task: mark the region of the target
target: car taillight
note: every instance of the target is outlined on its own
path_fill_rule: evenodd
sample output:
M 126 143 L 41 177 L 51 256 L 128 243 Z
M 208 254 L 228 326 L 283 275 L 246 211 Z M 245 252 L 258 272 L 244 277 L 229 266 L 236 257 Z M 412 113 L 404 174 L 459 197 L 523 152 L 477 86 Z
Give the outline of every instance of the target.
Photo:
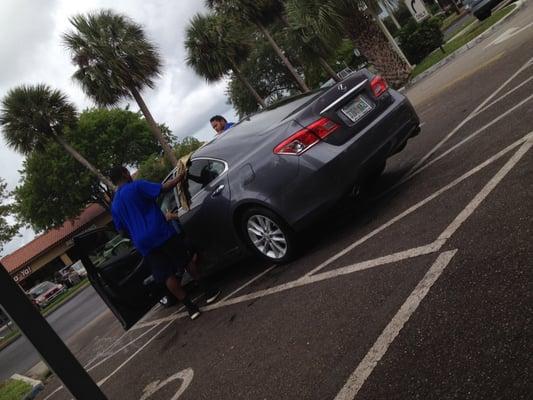
M 278 154 L 293 155 L 300 155 L 314 145 L 331 134 L 334 131 L 339 128 L 339 125 L 325 117 L 323 117 L 309 125 L 305 128 L 296 132 L 279 144 L 274 149 L 274 153 Z
M 377 98 L 387 91 L 389 87 L 387 83 L 380 75 L 376 76 L 371 80 L 370 84 L 372 91 Z

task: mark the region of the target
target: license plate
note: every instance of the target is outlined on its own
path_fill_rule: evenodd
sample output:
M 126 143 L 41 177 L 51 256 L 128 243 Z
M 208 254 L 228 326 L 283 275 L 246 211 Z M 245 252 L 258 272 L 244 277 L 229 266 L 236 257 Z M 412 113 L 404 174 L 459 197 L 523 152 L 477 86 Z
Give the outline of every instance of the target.
M 356 122 L 359 120 L 370 111 L 372 110 L 372 106 L 363 96 L 359 96 L 346 106 L 341 109 L 342 113 L 348 117 L 352 122 Z

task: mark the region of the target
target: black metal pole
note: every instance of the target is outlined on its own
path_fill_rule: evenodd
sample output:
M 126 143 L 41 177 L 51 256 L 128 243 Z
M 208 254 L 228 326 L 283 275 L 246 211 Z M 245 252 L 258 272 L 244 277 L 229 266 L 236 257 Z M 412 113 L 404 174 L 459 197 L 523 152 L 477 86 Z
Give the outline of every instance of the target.
M 13 322 L 17 325 L 20 330 L 33 345 L 50 368 L 60 378 L 64 385 L 77 400 L 106 400 L 107 398 L 52 328 L 34 306 L 20 287 L 11 277 L 0 262 L 0 303 Z

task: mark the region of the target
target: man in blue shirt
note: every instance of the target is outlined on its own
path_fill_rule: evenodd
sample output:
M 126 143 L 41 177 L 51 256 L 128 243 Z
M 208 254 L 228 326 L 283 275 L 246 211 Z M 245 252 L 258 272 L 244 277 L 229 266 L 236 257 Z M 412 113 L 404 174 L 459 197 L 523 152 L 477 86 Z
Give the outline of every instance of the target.
M 233 122 L 229 122 L 223 117 L 219 115 L 214 115 L 216 116 L 211 117 L 210 122 L 217 135 L 220 134 L 225 131 L 232 127 L 234 124 Z
M 156 202 L 159 195 L 172 189 L 184 179 L 185 173 L 181 174 L 169 180 L 163 184 L 150 182 L 143 180 L 133 180 L 128 170 L 124 166 L 113 167 L 110 173 L 111 180 L 118 187 L 112 203 L 111 210 L 116 229 L 126 237 L 130 237 L 134 245 L 151 267 L 154 278 L 157 282 L 164 283 L 170 292 L 185 305 L 192 320 L 196 318 L 201 314 L 198 308 L 188 297 L 181 285 L 181 276 L 186 268 L 195 280 L 200 281 L 200 275 L 197 270 L 195 262 L 197 255 L 191 253 L 173 226 L 169 223 Z M 213 291 L 206 290 L 207 303 L 213 302 L 219 294 L 219 290 Z

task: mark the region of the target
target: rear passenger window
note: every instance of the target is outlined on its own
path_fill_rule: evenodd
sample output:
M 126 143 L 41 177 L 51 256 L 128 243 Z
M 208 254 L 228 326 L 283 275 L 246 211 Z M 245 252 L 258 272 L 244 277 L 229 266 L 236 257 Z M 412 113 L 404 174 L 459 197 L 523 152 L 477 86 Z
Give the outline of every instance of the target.
M 224 163 L 216 160 L 206 159 L 198 159 L 192 161 L 188 169 L 188 187 L 191 198 L 203 188 L 220 175 L 225 169 Z

